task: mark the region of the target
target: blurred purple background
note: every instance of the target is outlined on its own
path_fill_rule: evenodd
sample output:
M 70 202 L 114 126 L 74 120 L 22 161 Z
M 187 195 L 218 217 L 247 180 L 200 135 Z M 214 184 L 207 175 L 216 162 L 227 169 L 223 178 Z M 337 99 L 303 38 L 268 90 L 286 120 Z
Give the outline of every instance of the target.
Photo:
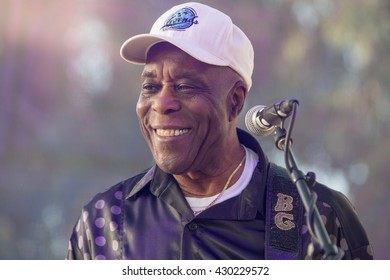
M 93 195 L 130 176 L 152 164 L 151 155 L 139 131 L 135 113 L 135 106 L 140 88 L 140 66 L 133 66 L 124 62 L 119 55 L 119 47 L 128 37 L 148 31 L 156 18 L 170 7 L 184 1 L 162 0 L 65 0 L 0 0 L 0 259 L 65 259 L 69 235 L 82 207 Z M 245 111 L 256 105 L 273 103 L 286 98 L 297 98 L 300 102 L 294 133 L 294 152 L 303 171 L 314 171 L 321 182 L 346 194 L 354 204 L 373 244 L 376 259 L 390 259 L 390 226 L 384 215 L 390 211 L 390 170 L 388 166 L 390 155 L 390 2 L 377 0 L 251 0 L 211 0 L 202 2 L 228 13 L 253 42 L 255 53 L 254 83 L 247 100 Z M 269 157 L 280 164 L 283 156 L 274 146 L 272 137 L 260 139 Z M 240 119 L 240 126 L 244 128 L 244 111 Z

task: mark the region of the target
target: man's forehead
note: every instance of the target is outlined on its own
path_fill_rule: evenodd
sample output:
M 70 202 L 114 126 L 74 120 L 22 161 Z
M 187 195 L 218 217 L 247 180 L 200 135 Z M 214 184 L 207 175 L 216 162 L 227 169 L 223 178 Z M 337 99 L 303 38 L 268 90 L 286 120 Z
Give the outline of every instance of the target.
M 222 75 L 226 77 L 234 75 L 234 79 L 238 79 L 239 77 L 237 73 L 228 66 L 219 66 L 205 63 L 193 57 L 174 45 L 166 42 L 161 42 L 151 47 L 147 54 L 147 59 L 141 77 L 156 77 L 165 65 L 169 65 L 169 71 L 185 78 L 196 78 L 205 75 L 207 71 L 210 74 L 214 72 Z
M 148 75 L 146 76 L 156 75 L 156 70 L 166 67 L 172 71 L 176 70 L 182 73 L 182 75 L 193 75 L 200 72 L 204 72 L 208 69 L 215 68 L 221 68 L 221 66 L 217 66 L 205 63 L 194 58 L 188 54 L 181 50 L 175 47 L 169 48 L 160 48 L 156 47 L 148 52 L 147 59 L 144 67 L 143 76 Z
M 170 70 L 169 73 L 173 78 L 185 78 L 194 80 L 195 79 L 201 79 L 203 72 L 192 69 L 187 70 L 180 68 L 175 68 L 177 69 Z M 157 78 L 163 76 L 162 71 L 155 68 L 147 69 L 146 66 L 141 74 L 141 78 L 144 79 L 148 79 L 148 78 L 152 79 Z

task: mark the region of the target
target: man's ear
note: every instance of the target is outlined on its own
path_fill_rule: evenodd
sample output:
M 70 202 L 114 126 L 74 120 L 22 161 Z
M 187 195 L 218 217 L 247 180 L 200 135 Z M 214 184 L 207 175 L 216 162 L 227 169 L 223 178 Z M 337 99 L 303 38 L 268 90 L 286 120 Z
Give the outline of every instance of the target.
M 240 81 L 237 81 L 232 90 L 230 96 L 230 110 L 229 121 L 231 121 L 237 118 L 242 110 L 245 100 L 247 92 L 246 86 L 245 85 L 243 81 L 239 80 Z

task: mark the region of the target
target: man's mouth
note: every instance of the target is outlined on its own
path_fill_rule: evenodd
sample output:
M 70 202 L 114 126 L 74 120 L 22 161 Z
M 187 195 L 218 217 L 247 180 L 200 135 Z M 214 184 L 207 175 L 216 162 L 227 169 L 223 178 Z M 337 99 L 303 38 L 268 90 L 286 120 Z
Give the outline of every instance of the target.
M 163 137 L 168 137 L 181 136 L 186 134 L 191 130 L 189 129 L 157 129 L 155 130 L 157 135 Z

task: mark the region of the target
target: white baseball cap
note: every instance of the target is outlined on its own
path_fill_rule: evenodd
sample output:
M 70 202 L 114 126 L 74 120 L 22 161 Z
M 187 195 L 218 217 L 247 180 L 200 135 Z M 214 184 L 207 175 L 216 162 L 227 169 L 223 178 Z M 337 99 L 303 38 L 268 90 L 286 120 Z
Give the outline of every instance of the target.
M 237 72 L 243 79 L 247 86 L 247 90 L 251 89 L 252 81 L 252 75 L 254 64 L 254 52 L 251 42 L 241 29 L 234 25 L 230 17 L 220 11 L 206 5 L 193 2 L 176 5 L 160 16 L 151 28 L 150 33 L 137 35 L 124 42 L 120 50 L 121 57 L 129 62 L 136 64 L 144 64 L 146 60 L 147 54 L 151 47 L 160 42 L 168 42 L 174 45 L 198 60 L 208 64 L 222 66 L 228 66 Z

